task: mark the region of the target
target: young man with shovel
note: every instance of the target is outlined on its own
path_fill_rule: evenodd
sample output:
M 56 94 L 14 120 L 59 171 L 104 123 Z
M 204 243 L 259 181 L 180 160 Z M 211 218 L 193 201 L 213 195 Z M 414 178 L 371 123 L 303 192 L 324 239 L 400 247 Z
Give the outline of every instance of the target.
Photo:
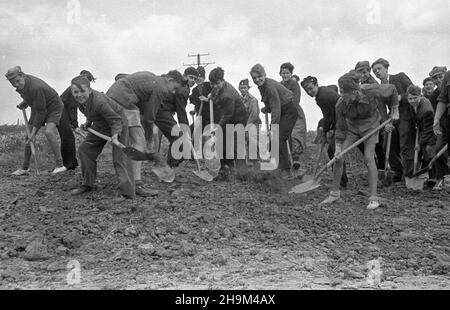
M 236 166 L 240 166 L 239 158 L 237 158 L 238 150 L 245 150 L 245 145 L 238 145 L 238 140 L 236 137 L 235 131 L 233 131 L 233 136 L 228 135 L 227 129 L 227 125 L 242 125 L 245 129 L 249 117 L 248 113 L 237 90 L 229 83 L 224 78 L 224 70 L 219 67 L 210 72 L 209 79 L 211 83 L 212 89 L 211 99 L 213 100 L 214 114 L 216 110 L 221 117 L 217 125 L 222 129 L 223 139 L 223 158 L 221 161 L 221 166 L 222 170 L 227 166 L 232 167 L 231 162 L 236 161 Z M 231 153 L 230 147 L 234 149 Z M 229 143 L 233 142 L 233 146 Z
M 290 138 L 294 127 L 298 119 L 298 112 L 294 104 L 293 97 L 293 93 L 285 87 L 279 82 L 267 77 L 264 67 L 260 64 L 257 64 L 251 68 L 250 74 L 254 82 L 259 88 L 265 106 L 261 111 L 265 114 L 271 113 L 271 125 L 279 126 L 278 135 L 273 134 L 271 139 L 277 139 L 279 147 L 278 161 L 277 162 L 281 177 L 291 177 L 291 168 L 289 162 L 288 148 L 287 143 L 290 143 Z
M 340 199 L 340 193 L 339 186 L 342 174 L 344 160 L 340 154 L 361 138 L 369 135 L 373 130 L 378 128 L 381 122 L 385 122 L 389 118 L 387 114 L 379 110 L 380 103 L 380 99 L 384 99 L 389 98 L 390 102 L 389 106 L 391 110 L 391 119 L 396 121 L 399 117 L 398 112 L 398 94 L 394 86 L 390 85 L 373 85 L 374 88 L 369 92 L 361 89 L 360 85 L 359 76 L 355 71 L 351 71 L 343 76 L 338 81 L 342 94 L 336 106 L 336 131 L 335 135 L 336 143 L 336 152 L 335 157 L 337 160 L 333 170 L 334 172 L 334 179 L 332 189 L 330 195 L 322 204 L 331 204 Z M 368 170 L 368 177 L 370 193 L 369 202 L 367 209 L 372 210 L 378 208 L 380 204 L 377 194 L 377 189 L 378 173 L 375 161 L 375 146 L 378 141 L 378 134 L 374 133 L 364 143 L 365 148 L 364 153 L 365 162 Z M 387 130 L 392 130 L 391 124 Z
M 113 145 L 112 157 L 114 166 L 119 182 L 119 194 L 125 198 L 134 198 L 136 194 L 133 173 L 130 159 L 123 153 L 122 149 L 127 143 L 128 133 L 127 120 L 122 107 L 102 93 L 92 89 L 88 78 L 84 76 L 80 76 L 73 79 L 71 83 L 71 93 L 80 106 L 84 106 L 83 113 L 86 117 L 86 124 L 82 125 L 83 129 L 88 130 L 90 128 L 103 135 L 110 137 Z M 78 153 L 81 164 L 81 168 L 83 179 L 83 183 L 81 187 L 72 191 L 71 194 L 75 196 L 87 193 L 94 189 L 95 182 L 97 171 L 97 159 L 107 142 L 107 141 L 89 132 L 79 148 Z M 79 127 L 76 131 L 80 131 Z
M 241 94 L 243 103 L 249 115 L 247 126 L 253 126 L 257 130 L 254 132 L 248 131 L 246 132 L 247 154 L 250 155 L 251 145 L 256 143 L 257 154 L 256 158 L 249 158 L 249 163 L 254 160 L 258 161 L 259 157 L 259 145 L 258 145 L 260 130 L 260 126 L 262 125 L 262 121 L 259 115 L 260 111 L 258 100 L 249 92 L 250 88 L 249 82 L 248 78 L 240 81 L 239 86 L 239 90 Z
M 321 135 L 318 142 L 324 144 L 328 141 L 328 147 L 327 152 L 330 160 L 334 158 L 335 152 L 335 134 L 336 118 L 335 107 L 340 97 L 337 86 L 320 86 L 316 77 L 308 76 L 300 83 L 305 91 L 310 97 L 315 98 L 317 105 L 322 110 L 323 117 L 320 121 L 318 127 L 318 131 Z M 347 187 L 348 180 L 346 172 L 345 163 L 344 166 L 340 185 L 344 188 Z
M 291 135 L 292 145 L 292 150 L 293 170 L 300 170 L 300 159 L 301 155 L 305 152 L 307 147 L 306 142 L 307 129 L 305 113 L 300 105 L 301 95 L 301 91 L 299 83 L 292 76 L 295 68 L 292 64 L 288 62 L 281 65 L 280 70 L 280 75 L 282 79 L 281 84 L 293 93 L 293 101 L 294 105 L 297 110 L 298 114 L 298 118 L 295 125 Z
M 407 182 L 419 168 L 420 164 L 424 167 L 428 165 L 431 160 L 436 154 L 436 142 L 436 137 L 433 131 L 434 112 L 430 101 L 422 95 L 420 86 L 410 85 L 407 90 L 406 97 L 407 98 L 401 99 L 410 105 L 410 109 L 415 129 L 412 133 L 414 136 L 418 135 L 417 145 L 413 144 L 408 146 L 408 156 L 405 156 L 403 163 Z M 420 162 L 415 162 L 415 151 L 420 155 L 418 157 Z M 424 160 L 420 160 L 421 157 Z
M 37 134 L 41 127 L 45 127 L 45 135 L 54 156 L 56 167 L 51 174 L 58 174 L 67 171 L 67 168 L 63 166 L 63 163 L 60 146 L 58 140 L 58 132 L 57 127 L 60 121 L 63 108 L 63 104 L 57 92 L 44 81 L 36 77 L 24 73 L 19 65 L 7 71 L 5 76 L 23 99 L 23 102 L 16 107 L 21 110 L 31 107 L 31 115 L 29 123 L 32 127 L 31 133 L 27 138 L 24 155 L 23 167 L 15 172 L 11 175 L 18 176 L 26 175 L 29 171 L 30 161 L 32 153 L 31 147 L 31 143 L 34 143 Z

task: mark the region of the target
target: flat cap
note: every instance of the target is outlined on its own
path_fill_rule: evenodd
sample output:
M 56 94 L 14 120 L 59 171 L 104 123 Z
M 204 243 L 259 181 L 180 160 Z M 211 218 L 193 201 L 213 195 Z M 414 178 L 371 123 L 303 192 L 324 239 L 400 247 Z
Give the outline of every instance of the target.
M 20 66 L 16 66 L 12 68 L 8 70 L 8 71 L 5 75 L 8 80 L 11 80 L 18 76 L 18 75 L 23 74 L 23 72 Z
M 359 80 L 360 77 L 355 70 L 352 70 L 341 77 L 339 78 L 338 83 L 340 88 L 342 89 L 344 93 L 347 93 L 360 89 Z
M 357 71 L 365 69 L 371 70 L 371 67 L 369 61 L 361 61 L 356 64 L 355 69 Z

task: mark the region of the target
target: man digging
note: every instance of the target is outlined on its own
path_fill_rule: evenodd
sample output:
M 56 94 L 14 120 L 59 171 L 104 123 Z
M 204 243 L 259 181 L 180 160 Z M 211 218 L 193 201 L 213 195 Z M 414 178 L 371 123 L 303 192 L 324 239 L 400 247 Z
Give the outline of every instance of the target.
M 12 173 L 15 176 L 21 176 L 29 173 L 30 161 L 32 153 L 31 148 L 31 143 L 34 143 L 37 134 L 41 127 L 45 126 L 44 132 L 52 152 L 54 156 L 56 169 L 55 167 L 52 174 L 58 174 L 67 171 L 67 168 L 63 166 L 63 162 L 60 147 L 58 140 L 58 132 L 57 127 L 60 121 L 63 108 L 63 104 L 57 92 L 44 81 L 36 77 L 24 73 L 19 65 L 7 71 L 5 76 L 23 99 L 23 102 L 16 107 L 22 111 L 28 107 L 32 108 L 29 123 L 32 127 L 31 134 L 27 139 L 24 154 L 24 160 L 22 168 Z

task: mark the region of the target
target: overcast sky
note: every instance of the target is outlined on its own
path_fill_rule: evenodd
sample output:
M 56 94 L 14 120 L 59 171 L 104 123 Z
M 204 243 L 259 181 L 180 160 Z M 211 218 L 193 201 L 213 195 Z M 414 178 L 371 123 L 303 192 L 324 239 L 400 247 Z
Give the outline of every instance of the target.
M 188 53 L 211 53 L 202 60 L 217 63 L 208 67 L 208 71 L 217 66 L 224 68 L 226 80 L 237 86 L 239 80 L 250 77 L 248 73 L 252 65 L 259 63 L 265 65 L 268 76 L 279 80 L 279 65 L 290 60 L 295 66 L 295 73 L 302 78 L 314 74 L 322 85 L 336 84 L 339 76 L 352 69 L 359 60 L 373 61 L 381 57 L 388 59 L 391 64 L 390 73 L 406 72 L 415 84 L 420 84 L 434 65 L 450 65 L 450 2 L 446 0 L 343 0 L 338 1 L 324 0 L 315 1 L 293 0 L 276 1 L 262 0 L 224 0 L 220 1 L 202 0 L 98 0 L 94 1 L 36 0 L 0 0 L 0 64 L 2 77 L 13 65 L 21 65 L 24 72 L 40 77 L 61 93 L 67 88 L 71 79 L 83 69 L 89 69 L 98 80 L 93 88 L 105 92 L 113 82 L 115 75 L 120 72 L 130 73 L 146 70 L 161 74 L 173 69 L 184 70 L 183 63 L 190 63 L 196 59 L 187 57 Z M 15 122 L 22 114 L 14 107 L 22 100 L 6 79 L 0 79 L 0 124 Z M 315 129 L 321 114 L 314 101 L 303 92 L 301 104 L 305 111 L 309 129 Z M 252 87 L 252 93 L 260 97 L 257 88 Z M 76 13 L 80 3 L 80 14 Z

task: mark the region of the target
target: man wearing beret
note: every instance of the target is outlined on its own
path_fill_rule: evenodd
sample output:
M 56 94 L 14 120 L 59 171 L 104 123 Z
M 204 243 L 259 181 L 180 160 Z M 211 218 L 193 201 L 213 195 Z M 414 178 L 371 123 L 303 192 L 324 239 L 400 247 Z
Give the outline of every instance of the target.
M 409 104 L 407 104 L 403 101 L 399 106 L 400 120 L 398 123 L 394 123 L 395 128 L 392 132 L 392 141 L 389 161 L 391 168 L 395 173 L 394 182 L 398 182 L 401 181 L 403 172 L 402 157 L 408 153 L 407 146 L 414 142 L 416 138 L 411 135 L 413 127 L 412 116 L 411 116 Z M 394 85 L 399 95 L 399 101 L 401 101 L 401 96 L 405 96 L 407 88 L 412 84 L 410 79 L 404 72 L 394 75 L 389 74 L 390 63 L 381 57 L 372 64 L 372 69 L 375 75 L 381 82 L 381 84 L 389 84 Z
M 301 90 L 299 84 L 292 76 L 295 68 L 291 63 L 283 63 L 280 68 L 280 75 L 282 79 L 281 84 L 293 93 L 293 103 L 297 110 L 298 114 L 298 119 L 295 125 L 291 135 L 292 144 L 292 148 L 293 168 L 297 171 L 300 167 L 300 159 L 301 155 L 306 151 L 306 138 L 307 130 L 305 113 L 300 105 L 301 95 Z
M 298 112 L 293 101 L 294 94 L 280 83 L 271 78 L 267 78 L 265 70 L 263 66 L 258 63 L 251 68 L 250 74 L 254 82 L 258 87 L 265 106 L 261 111 L 265 114 L 271 113 L 271 125 L 279 125 L 279 132 L 277 137 L 272 137 L 278 139 L 279 145 L 278 168 L 282 177 L 286 177 L 290 175 L 290 167 L 287 143 L 291 143 L 290 138 L 294 127 L 298 119 Z
M 158 112 L 162 106 L 164 99 L 182 85 L 183 78 L 181 73 L 174 70 L 163 76 L 158 76 L 151 72 L 145 71 L 138 72 L 126 75 L 122 74 L 105 94 L 123 107 L 126 116 L 129 129 L 129 138 L 130 146 L 135 148 L 140 151 L 150 153 L 149 146 L 153 133 L 153 126 L 155 125 Z M 141 174 L 142 162 L 132 161 L 133 170 L 136 186 L 136 195 L 146 197 L 153 195 L 149 191 L 145 189 Z M 155 154 L 155 160 L 161 165 L 159 154 Z
M 69 170 L 75 170 L 78 166 L 78 162 L 76 156 L 76 151 L 75 138 L 73 130 L 79 127 L 78 120 L 78 107 L 83 114 L 85 106 L 78 104 L 78 103 L 73 96 L 71 91 L 71 87 L 68 87 L 60 96 L 64 106 L 58 129 L 61 141 L 61 152 L 64 166 Z M 84 76 L 91 82 L 95 82 L 95 79 L 92 73 L 86 70 L 82 70 L 79 76 Z
M 339 80 L 339 85 L 342 95 L 336 106 L 336 131 L 335 135 L 336 145 L 336 153 L 337 161 L 334 167 L 334 177 L 332 189 L 330 195 L 322 204 L 331 204 L 340 199 L 340 194 L 339 185 L 341 181 L 344 159 L 339 157 L 341 152 L 366 135 L 389 118 L 386 109 L 380 109 L 388 99 L 392 120 L 398 119 L 398 95 L 394 86 L 390 85 L 382 85 L 370 84 L 366 89 L 361 89 L 360 82 L 360 76 L 354 70 L 342 76 Z M 377 168 L 375 161 L 375 146 L 378 141 L 378 135 L 374 133 L 364 144 L 364 157 L 368 172 L 369 187 L 370 193 L 368 209 L 372 210 L 379 207 L 379 199 L 377 196 L 377 181 L 378 177 Z
M 209 79 L 211 83 L 212 90 L 211 97 L 213 101 L 215 111 L 218 111 L 221 116 L 218 125 L 222 128 L 223 138 L 223 144 L 224 154 L 221 164 L 223 170 L 227 165 L 229 168 L 235 159 L 236 163 L 240 163 L 242 159 L 238 159 L 236 156 L 240 146 L 237 146 L 237 141 L 236 136 L 232 137 L 228 136 L 226 128 L 227 124 L 236 125 L 241 125 L 245 128 L 248 121 L 249 115 L 242 101 L 242 99 L 237 90 L 229 83 L 224 78 L 224 70 L 219 67 L 211 71 L 209 75 Z M 228 148 L 231 140 L 234 140 L 234 153 Z
M 63 108 L 63 103 L 55 90 L 42 80 L 31 75 L 25 74 L 19 66 L 15 66 L 6 73 L 6 77 L 23 99 L 23 102 L 17 106 L 21 110 L 31 107 L 31 115 L 29 123 L 32 127 L 31 136 L 27 138 L 24 155 L 24 160 L 22 168 L 14 172 L 13 175 L 18 176 L 27 174 L 29 170 L 31 155 L 31 148 L 30 143 L 35 141 L 35 137 L 42 126 L 45 126 L 44 132 L 55 159 L 55 168 L 52 173 L 57 174 L 67 171 L 63 164 L 60 147 L 58 140 L 58 134 L 57 127 L 60 121 Z

